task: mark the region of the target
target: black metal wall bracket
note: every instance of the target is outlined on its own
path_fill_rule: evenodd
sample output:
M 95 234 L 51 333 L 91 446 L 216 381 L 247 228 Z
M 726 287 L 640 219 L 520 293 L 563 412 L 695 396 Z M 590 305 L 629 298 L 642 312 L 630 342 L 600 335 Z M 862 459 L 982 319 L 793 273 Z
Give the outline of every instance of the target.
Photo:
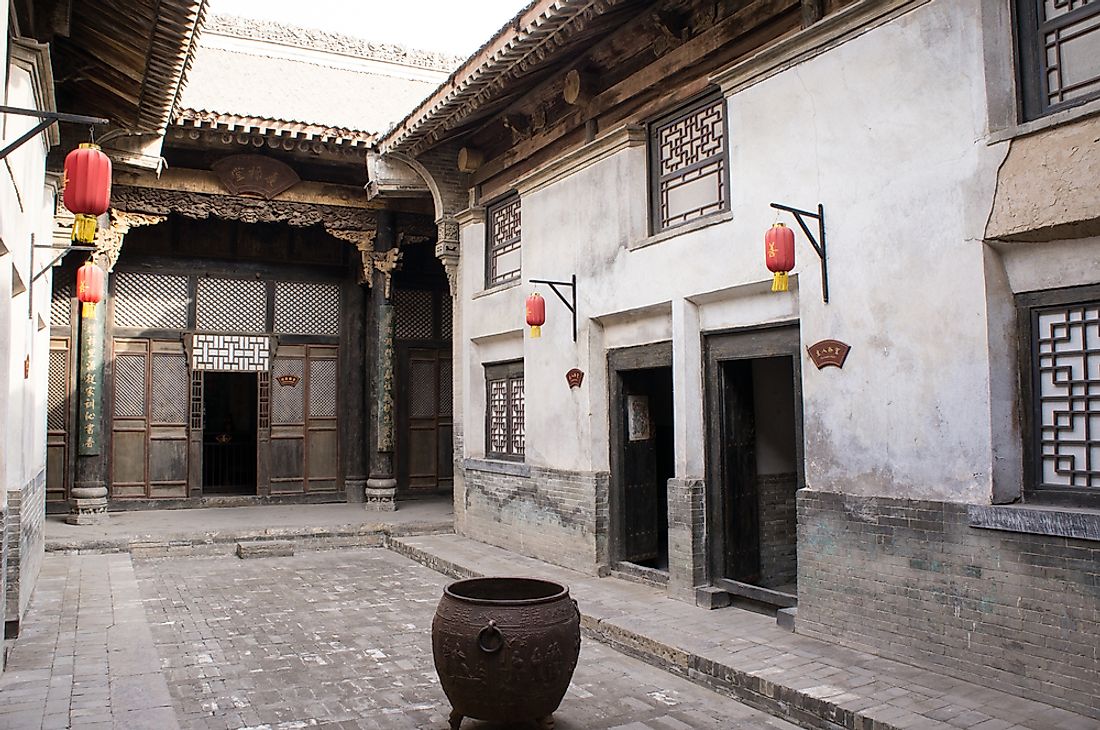
M 792 213 L 820 259 L 822 284 L 822 296 L 825 303 L 829 303 L 829 291 L 824 209 L 822 204 L 818 204 L 816 213 L 795 208 L 777 203 L 771 203 L 772 208 Z M 816 239 L 803 218 L 812 218 L 818 221 L 818 235 Z
M 535 279 L 528 280 L 533 284 L 547 284 L 569 310 L 572 315 L 572 323 L 573 341 L 577 342 L 577 301 L 576 274 L 573 274 L 570 281 L 558 281 Z M 571 291 L 571 301 L 565 297 L 558 288 L 559 287 L 569 287 Z
M 70 245 L 63 247 L 35 244 L 34 249 L 48 249 L 59 252 L 42 270 L 33 275 L 32 281 L 36 280 L 42 276 L 51 269 L 70 251 L 84 251 L 93 252 L 97 250 L 97 247 L 93 245 Z
M 36 117 L 40 119 L 39 123 L 0 151 L 0 159 L 6 158 L 10 153 L 38 135 L 56 122 L 67 122 L 92 125 L 104 125 L 109 124 L 109 119 L 80 115 L 68 114 L 5 106 L 0 106 L 0 113 Z

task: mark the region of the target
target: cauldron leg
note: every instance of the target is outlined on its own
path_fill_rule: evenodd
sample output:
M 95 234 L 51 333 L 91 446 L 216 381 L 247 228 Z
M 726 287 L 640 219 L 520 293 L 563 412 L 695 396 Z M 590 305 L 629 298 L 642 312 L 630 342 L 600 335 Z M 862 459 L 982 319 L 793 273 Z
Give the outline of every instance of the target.
M 459 730 L 464 716 L 458 710 L 453 710 L 450 714 L 449 720 L 450 730 Z
M 554 730 L 555 722 L 552 714 L 538 719 L 537 723 L 540 730 Z

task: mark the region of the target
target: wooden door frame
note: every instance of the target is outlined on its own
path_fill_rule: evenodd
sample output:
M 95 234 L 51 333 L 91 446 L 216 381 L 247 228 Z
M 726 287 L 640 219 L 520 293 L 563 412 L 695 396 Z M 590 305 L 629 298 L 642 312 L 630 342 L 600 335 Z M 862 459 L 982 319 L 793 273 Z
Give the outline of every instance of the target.
M 797 482 L 800 489 L 804 484 L 803 421 L 801 371 L 801 350 L 799 322 L 795 320 L 775 324 L 704 333 L 703 340 L 704 382 L 706 494 L 706 563 L 709 583 L 724 578 L 725 528 L 723 519 L 725 503 L 723 471 L 725 462 L 721 457 L 723 419 L 720 369 L 723 362 L 788 356 L 792 358 L 793 390 L 795 405 L 795 439 Z
M 610 437 L 609 442 L 610 476 L 608 510 L 608 555 L 612 565 L 623 560 L 625 545 L 625 530 L 624 509 L 625 489 L 622 456 L 625 436 L 621 414 L 624 407 L 623 396 L 623 373 L 638 370 L 673 367 L 673 346 L 671 341 L 612 349 L 607 351 Z

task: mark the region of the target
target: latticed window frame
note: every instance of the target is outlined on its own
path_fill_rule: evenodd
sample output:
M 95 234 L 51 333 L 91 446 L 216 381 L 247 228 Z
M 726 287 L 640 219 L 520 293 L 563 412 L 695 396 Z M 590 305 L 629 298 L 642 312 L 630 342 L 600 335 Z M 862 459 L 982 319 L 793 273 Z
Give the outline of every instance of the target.
M 1042 390 L 1041 381 L 1042 376 L 1040 344 L 1040 315 L 1054 311 L 1091 306 L 1100 307 L 1100 285 L 1019 294 L 1017 298 L 1018 343 L 1021 379 L 1021 408 L 1024 444 L 1025 477 L 1023 487 L 1023 495 L 1026 502 L 1095 508 L 1100 508 L 1100 475 L 1086 479 L 1086 484 L 1073 486 L 1045 483 L 1043 476 L 1043 452 L 1044 430 Z M 1096 384 L 1096 410 L 1086 408 L 1086 413 L 1100 415 L 1100 377 Z M 1094 437 L 1087 440 L 1100 451 L 1100 428 Z M 1100 457 L 1094 467 L 1100 473 Z
M 525 432 L 524 413 L 525 409 L 523 361 L 508 362 L 485 365 L 486 391 L 485 418 L 485 450 L 488 458 L 516 461 L 523 461 L 525 452 Z M 503 450 L 494 448 L 493 417 L 492 401 L 494 384 L 502 383 L 506 401 L 505 412 L 505 446 Z
M 1072 11 L 1051 21 L 1044 21 L 1044 0 L 1017 0 L 1013 3 L 1017 56 L 1017 79 L 1020 86 L 1020 109 L 1021 121 L 1029 121 L 1100 98 L 1100 88 L 1080 98 L 1051 103 L 1049 91 L 1049 75 L 1060 71 L 1049 66 L 1045 36 L 1050 33 L 1075 24 L 1100 14 L 1100 0 L 1062 0 L 1073 6 Z M 1100 34 L 1100 28 L 1091 32 Z
M 648 168 L 649 190 L 650 232 L 654 234 L 684 226 L 698 220 L 728 212 L 731 206 L 730 183 L 728 118 L 724 97 L 718 92 L 712 92 L 648 123 Z M 659 140 L 661 131 L 686 119 L 702 110 L 716 104 L 720 106 L 722 117 L 722 133 L 723 144 L 721 153 L 695 162 L 692 168 L 716 162 L 721 164 L 722 199 L 714 210 L 675 223 L 664 223 L 661 204 L 663 185 L 666 181 L 661 174 L 662 164 Z
M 488 288 L 518 280 L 521 274 L 521 269 L 511 272 L 499 273 L 497 267 L 501 256 L 519 249 L 522 257 L 522 207 L 520 197 L 517 193 L 512 193 L 486 207 L 486 261 L 485 284 Z M 496 223 L 497 213 L 513 204 L 516 208 L 516 216 L 520 219 L 516 226 L 518 231 L 517 235 L 501 239 Z

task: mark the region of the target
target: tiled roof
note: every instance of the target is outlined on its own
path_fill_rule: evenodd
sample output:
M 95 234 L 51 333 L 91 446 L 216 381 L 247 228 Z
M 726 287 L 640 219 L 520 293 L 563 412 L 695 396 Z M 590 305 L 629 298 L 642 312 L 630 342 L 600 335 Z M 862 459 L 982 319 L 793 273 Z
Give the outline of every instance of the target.
M 272 135 L 286 139 L 312 141 L 359 147 L 369 146 L 375 138 L 374 134 L 356 130 L 262 117 L 227 114 L 204 110 L 182 109 L 173 120 L 173 124 L 178 127 L 223 131 L 233 133 Z

